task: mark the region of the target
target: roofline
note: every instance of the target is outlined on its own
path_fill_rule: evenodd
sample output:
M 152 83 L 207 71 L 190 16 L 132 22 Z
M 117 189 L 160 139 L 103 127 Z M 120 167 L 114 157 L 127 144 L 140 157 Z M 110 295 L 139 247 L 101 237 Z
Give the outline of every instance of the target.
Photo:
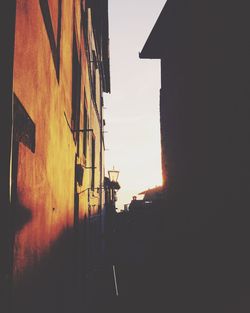
M 168 3 L 168 1 L 167 0 L 156 22 L 147 39 L 141 52 L 139 52 L 139 58 L 144 59 L 159 59 L 161 58 L 161 54 L 158 48 L 157 50 L 156 48 L 155 52 L 151 43 L 158 33 L 162 31 L 161 22 L 165 19 L 165 15 L 167 11 Z

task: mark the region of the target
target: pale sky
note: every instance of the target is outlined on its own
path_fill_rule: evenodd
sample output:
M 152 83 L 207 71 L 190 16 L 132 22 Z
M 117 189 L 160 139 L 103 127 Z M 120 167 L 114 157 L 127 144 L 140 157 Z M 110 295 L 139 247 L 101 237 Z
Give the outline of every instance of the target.
M 117 209 L 121 209 L 132 200 L 132 196 L 146 189 L 162 184 L 161 171 L 159 105 L 160 77 L 160 60 L 139 60 L 139 53 L 142 49 L 166 1 L 162 0 L 147 1 L 143 0 L 109 0 L 110 58 L 111 66 L 111 95 L 105 95 L 105 104 L 104 117 L 106 121 L 105 132 L 105 143 L 107 151 L 105 152 L 106 172 L 114 166 L 120 172 L 118 180 L 121 186 L 118 195 Z

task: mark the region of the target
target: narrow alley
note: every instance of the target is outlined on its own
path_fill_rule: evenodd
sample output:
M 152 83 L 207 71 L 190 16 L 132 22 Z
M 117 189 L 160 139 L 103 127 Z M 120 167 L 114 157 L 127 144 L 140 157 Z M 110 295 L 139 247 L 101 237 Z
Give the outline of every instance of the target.
M 147 312 L 186 313 L 250 313 L 250 210 L 250 95 L 249 88 L 250 76 L 249 13 L 247 2 L 219 0 L 126 0 L 9 0 L 0 2 L 0 33 L 1 43 L 0 66 L 0 144 L 0 313 L 142 313 Z

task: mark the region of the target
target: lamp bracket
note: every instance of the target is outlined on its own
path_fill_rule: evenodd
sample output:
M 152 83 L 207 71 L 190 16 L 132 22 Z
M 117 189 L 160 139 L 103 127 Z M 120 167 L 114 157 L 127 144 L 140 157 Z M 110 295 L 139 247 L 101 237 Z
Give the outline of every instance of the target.
M 85 170 L 86 169 L 96 169 L 96 167 L 91 167 L 93 166 L 87 167 L 83 166 Z
M 73 132 L 93 132 L 93 129 L 75 129 L 73 130 L 71 131 Z
M 79 192 L 78 191 L 78 195 L 82 194 L 87 191 L 89 191 L 87 192 L 95 190 L 106 189 L 102 186 L 100 187 L 94 187 L 96 188 L 89 187 Z

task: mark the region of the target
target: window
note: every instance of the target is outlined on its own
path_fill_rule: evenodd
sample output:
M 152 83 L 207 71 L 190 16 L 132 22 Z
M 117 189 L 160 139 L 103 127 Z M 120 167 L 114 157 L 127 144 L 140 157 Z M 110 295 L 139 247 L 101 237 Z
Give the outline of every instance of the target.
M 75 31 L 74 30 L 73 37 L 73 42 L 72 63 L 72 110 L 71 123 L 73 131 L 74 137 L 74 139 L 78 146 L 78 155 L 79 153 L 79 132 L 80 114 L 80 110 L 81 88 L 81 66 L 80 62 L 78 58 L 77 46 L 76 37 Z
M 84 119 L 84 124 L 83 141 L 83 154 L 85 157 L 86 159 L 87 155 L 87 147 L 88 133 L 87 128 L 88 130 L 88 117 L 87 113 L 86 100 L 84 100 L 84 116 L 83 121 Z
M 62 0 L 58 0 L 58 4 L 54 1 L 52 8 L 51 5 L 51 1 L 45 0 L 40 0 L 39 2 L 43 17 L 44 22 L 48 37 L 52 53 L 53 60 L 56 72 L 56 74 L 58 82 L 59 82 L 60 63 L 60 51 L 61 31 L 61 26 L 62 4 Z M 53 25 L 53 20 L 57 20 L 56 26 L 54 23 Z M 53 19 L 53 15 L 56 15 L 57 13 L 57 18 Z
M 92 61 L 92 89 L 94 101 L 96 104 L 96 78 L 97 62 L 96 55 L 94 50 L 92 50 L 92 58 L 94 58 L 90 61 Z
M 93 134 L 92 136 L 92 176 L 91 185 L 91 189 L 94 190 L 95 186 L 95 138 Z

